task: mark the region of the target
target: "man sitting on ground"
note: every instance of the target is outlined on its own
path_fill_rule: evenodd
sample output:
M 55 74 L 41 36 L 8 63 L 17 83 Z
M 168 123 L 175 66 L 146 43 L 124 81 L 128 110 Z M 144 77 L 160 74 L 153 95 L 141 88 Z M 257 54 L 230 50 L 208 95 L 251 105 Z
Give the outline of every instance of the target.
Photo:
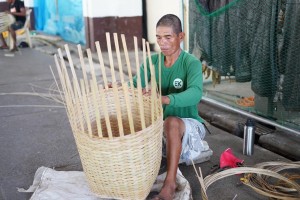
M 17 51 L 16 31 L 16 30 L 21 29 L 24 25 L 26 18 L 26 10 L 24 6 L 24 2 L 19 0 L 7 0 L 7 2 L 9 5 L 9 11 L 8 9 L 7 13 L 13 15 L 15 18 L 15 23 L 10 26 L 8 30 L 12 36 L 13 42 L 13 48 L 10 50 L 13 51 Z M 8 49 L 8 46 L 5 40 L 4 39 L 3 34 L 0 34 L 0 39 L 2 43 L 1 49 Z

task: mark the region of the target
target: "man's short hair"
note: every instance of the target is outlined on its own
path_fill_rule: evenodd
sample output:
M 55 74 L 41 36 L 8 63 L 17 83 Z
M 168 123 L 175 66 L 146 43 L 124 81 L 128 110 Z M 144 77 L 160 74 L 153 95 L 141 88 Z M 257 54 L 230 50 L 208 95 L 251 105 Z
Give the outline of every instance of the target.
M 159 20 L 156 25 L 156 28 L 160 26 L 163 26 L 172 27 L 173 31 L 178 35 L 181 31 L 182 32 L 181 20 L 175 15 L 173 14 L 167 14 L 163 16 L 159 19 Z

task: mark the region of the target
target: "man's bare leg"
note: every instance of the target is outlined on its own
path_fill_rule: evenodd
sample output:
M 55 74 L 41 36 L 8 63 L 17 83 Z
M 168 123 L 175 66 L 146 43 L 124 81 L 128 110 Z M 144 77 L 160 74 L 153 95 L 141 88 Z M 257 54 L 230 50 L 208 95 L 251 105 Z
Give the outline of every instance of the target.
M 1 47 L 2 48 L 8 48 L 7 44 L 4 38 L 2 33 L 0 33 Z
M 17 46 L 16 33 L 14 29 L 10 28 L 9 30 L 12 36 L 13 42 L 13 49 L 11 50 L 17 50 Z
M 166 138 L 167 158 L 167 174 L 162 189 L 158 196 L 161 198 L 155 198 L 157 199 L 172 200 L 175 193 L 176 187 L 176 177 L 182 146 L 182 137 L 184 133 L 185 129 L 185 127 L 184 123 L 180 118 L 176 117 L 168 117 L 164 122 L 164 133 Z

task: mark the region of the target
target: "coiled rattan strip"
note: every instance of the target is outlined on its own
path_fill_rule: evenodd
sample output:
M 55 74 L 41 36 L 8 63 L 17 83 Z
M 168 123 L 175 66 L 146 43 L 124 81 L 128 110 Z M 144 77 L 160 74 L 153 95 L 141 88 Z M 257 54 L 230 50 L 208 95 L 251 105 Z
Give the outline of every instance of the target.
M 258 164 L 253 167 L 241 167 L 228 169 L 208 176 L 203 179 L 200 166 L 199 169 L 200 174 L 199 175 L 194 165 L 194 168 L 201 186 L 202 197 L 204 200 L 208 200 L 207 191 L 208 187 L 216 181 L 226 177 L 238 174 L 245 174 L 241 180 L 244 184 L 248 186 L 258 193 L 268 197 L 286 200 L 296 200 L 300 199 L 300 186 L 295 182 L 285 177 L 277 172 L 281 171 L 285 169 L 293 169 L 300 168 L 299 162 L 288 163 L 280 162 L 266 162 Z M 286 183 L 287 186 L 279 188 L 281 190 L 278 190 L 269 183 L 265 181 L 271 177 L 278 179 Z

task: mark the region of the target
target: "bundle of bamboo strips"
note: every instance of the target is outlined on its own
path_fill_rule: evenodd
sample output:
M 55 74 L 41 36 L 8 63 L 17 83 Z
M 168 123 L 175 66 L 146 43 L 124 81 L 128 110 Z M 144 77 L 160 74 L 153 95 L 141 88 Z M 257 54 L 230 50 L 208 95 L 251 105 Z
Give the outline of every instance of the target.
M 71 70 L 67 69 L 63 56 L 62 50 L 58 48 L 58 55 L 54 56 L 60 81 L 55 80 L 65 105 L 85 173 L 92 191 L 102 197 L 121 199 L 145 199 L 149 193 L 158 173 L 161 159 L 161 142 L 163 126 L 161 99 L 161 95 L 157 86 L 154 68 L 151 61 L 149 43 L 143 39 L 143 50 L 144 64 L 147 65 L 146 60 L 147 53 L 150 69 L 151 82 L 146 84 L 146 89 L 151 89 L 151 95 L 143 95 L 139 68 L 140 68 L 137 38 L 134 36 L 134 41 L 137 78 L 137 87 L 134 87 L 130 61 L 127 48 L 125 36 L 121 35 L 126 64 L 129 77 L 126 81 L 123 72 L 123 68 L 118 39 L 118 34 L 114 33 L 115 54 L 113 54 L 111 44 L 110 33 L 106 33 L 107 48 L 110 66 L 111 84 L 108 80 L 109 74 L 105 71 L 104 61 L 99 42 L 95 43 L 100 66 L 102 74 L 100 78 L 96 76 L 91 50 L 87 48 L 87 53 L 90 69 L 90 75 L 87 74 L 87 68 L 83 56 L 82 50 L 80 45 L 78 45 L 78 50 L 82 71 L 81 76 L 76 73 L 68 45 L 65 45 L 66 53 Z M 117 80 L 113 58 L 116 53 L 117 58 L 120 80 Z M 98 84 L 101 80 L 104 84 Z M 145 79 L 148 80 L 147 73 Z M 121 81 L 121 85 L 116 83 Z
M 241 178 L 241 182 L 245 185 L 250 187 L 256 192 L 264 196 L 271 198 L 287 200 L 293 200 L 300 199 L 300 185 L 296 182 L 278 173 L 278 172 L 289 169 L 300 169 L 300 162 L 293 162 L 289 163 L 283 162 L 263 162 L 265 163 L 260 163 L 252 167 L 241 167 L 228 169 L 214 174 L 209 175 L 204 178 L 203 177 L 200 166 L 199 169 L 199 175 L 196 169 L 194 163 L 193 165 L 197 176 L 200 183 L 202 196 L 203 200 L 208 200 L 207 190 L 210 185 L 219 180 L 226 177 L 239 174 L 244 174 L 243 178 Z M 270 179 L 273 178 L 277 179 L 284 184 L 280 185 L 274 184 L 274 179 Z

